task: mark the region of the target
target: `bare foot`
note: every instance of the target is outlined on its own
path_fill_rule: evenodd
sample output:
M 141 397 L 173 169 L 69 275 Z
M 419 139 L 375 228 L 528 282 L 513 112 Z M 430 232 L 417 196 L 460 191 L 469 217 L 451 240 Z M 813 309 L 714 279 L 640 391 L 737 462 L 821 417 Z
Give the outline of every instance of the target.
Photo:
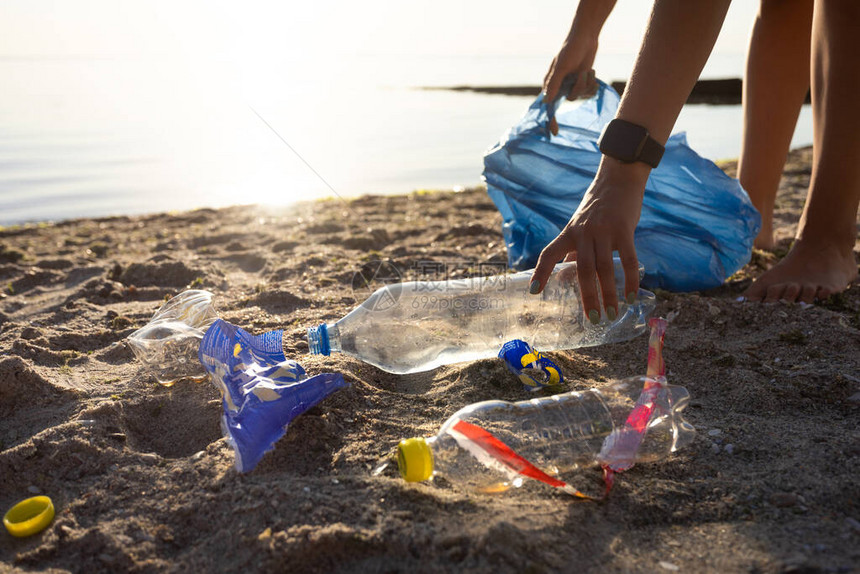
M 812 303 L 816 299 L 825 299 L 831 295 L 845 290 L 850 282 L 858 276 L 857 265 L 852 249 L 844 250 L 831 243 L 824 246 L 813 245 L 809 242 L 798 240 L 786 257 L 756 280 L 743 295 L 746 299 L 752 301 L 773 302 L 780 301 Z

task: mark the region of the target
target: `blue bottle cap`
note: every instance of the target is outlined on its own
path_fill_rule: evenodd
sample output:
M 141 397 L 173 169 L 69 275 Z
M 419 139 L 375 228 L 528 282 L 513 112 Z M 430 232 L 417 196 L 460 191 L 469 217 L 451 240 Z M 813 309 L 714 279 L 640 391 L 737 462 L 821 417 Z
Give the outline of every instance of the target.
M 313 354 L 320 354 L 326 356 L 330 355 L 331 351 L 327 325 L 323 323 L 316 327 L 309 328 L 307 335 L 310 353 Z

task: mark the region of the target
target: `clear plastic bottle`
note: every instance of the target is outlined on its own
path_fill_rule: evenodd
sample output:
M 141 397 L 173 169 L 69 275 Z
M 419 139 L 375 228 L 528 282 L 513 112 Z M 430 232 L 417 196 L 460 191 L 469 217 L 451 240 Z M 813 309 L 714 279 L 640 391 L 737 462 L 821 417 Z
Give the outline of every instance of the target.
M 136 357 L 143 365 L 144 369 L 154 375 L 161 385 L 170 386 L 180 379 L 187 378 L 201 378 L 206 376 L 206 372 L 198 358 L 198 349 L 206 330 L 218 317 L 212 303 L 213 293 L 203 290 L 187 290 L 167 301 L 153 316 L 149 323 L 129 336 L 128 341 Z
M 403 374 L 430 370 L 445 364 L 495 357 L 504 343 L 513 339 L 522 339 L 542 352 L 591 346 L 630 339 L 647 331 L 646 319 L 656 306 L 653 293 L 641 289 L 634 304 L 619 303 L 619 316 L 612 322 L 603 315 L 599 324 L 593 325 L 584 317 L 576 274 L 576 263 L 557 264 L 541 295 L 529 295 L 530 271 L 506 275 L 442 281 L 418 281 L 386 286 L 373 293 L 365 302 L 334 324 L 323 324 L 308 330 L 310 353 L 327 355 L 333 352 L 345 353 L 392 373 Z M 615 271 L 619 302 L 623 301 L 623 272 L 620 262 L 616 257 Z
M 398 445 L 398 466 L 402 477 L 411 483 L 426 480 L 438 474 L 459 488 L 487 493 L 500 492 L 522 485 L 527 477 L 570 491 L 565 479 L 581 469 L 600 464 L 616 471 L 627 469 L 636 462 L 647 462 L 664 458 L 692 441 L 696 430 L 680 415 L 690 399 L 685 388 L 666 384 L 665 378 L 642 376 L 623 380 L 605 388 L 563 394 L 517 402 L 485 401 L 462 408 L 445 422 L 435 437 L 406 439 Z

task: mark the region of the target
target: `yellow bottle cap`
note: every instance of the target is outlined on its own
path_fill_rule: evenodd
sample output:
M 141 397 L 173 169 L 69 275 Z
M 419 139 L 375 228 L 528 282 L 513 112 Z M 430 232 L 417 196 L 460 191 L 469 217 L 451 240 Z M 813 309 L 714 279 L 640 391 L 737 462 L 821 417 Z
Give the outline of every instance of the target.
M 402 478 L 408 482 L 418 482 L 426 480 L 433 474 L 433 460 L 432 453 L 429 446 L 424 438 L 417 437 L 403 440 L 398 444 L 398 467 Z
M 25 537 L 33 535 L 45 529 L 54 518 L 55 510 L 51 499 L 46 496 L 36 496 L 24 500 L 16 504 L 4 515 L 3 522 L 8 532 L 12 535 L 18 537 Z

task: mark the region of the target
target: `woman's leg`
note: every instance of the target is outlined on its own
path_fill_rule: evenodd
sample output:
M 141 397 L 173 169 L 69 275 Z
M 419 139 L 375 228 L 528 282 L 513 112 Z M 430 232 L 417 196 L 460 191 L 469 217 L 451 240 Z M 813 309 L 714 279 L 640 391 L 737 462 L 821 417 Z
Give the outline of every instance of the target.
M 810 85 L 810 43 L 813 9 L 813 0 L 762 0 L 751 34 L 744 85 L 743 101 L 744 123 L 742 147 L 738 168 L 738 178 L 762 217 L 762 228 L 754 243 L 757 248 L 770 249 L 774 246 L 772 219 L 775 198 L 799 112 Z
M 770 301 L 780 300 L 812 302 L 814 298 L 823 298 L 845 289 L 850 282 L 857 277 L 857 265 L 853 251 L 857 235 L 857 212 L 860 201 L 860 66 L 856 57 L 860 52 L 860 3 L 855 0 L 819 0 L 815 2 L 812 30 L 812 95 L 814 139 L 812 175 L 807 200 L 799 225 L 795 243 L 788 255 L 773 268 L 761 276 L 746 292 L 747 299 Z

